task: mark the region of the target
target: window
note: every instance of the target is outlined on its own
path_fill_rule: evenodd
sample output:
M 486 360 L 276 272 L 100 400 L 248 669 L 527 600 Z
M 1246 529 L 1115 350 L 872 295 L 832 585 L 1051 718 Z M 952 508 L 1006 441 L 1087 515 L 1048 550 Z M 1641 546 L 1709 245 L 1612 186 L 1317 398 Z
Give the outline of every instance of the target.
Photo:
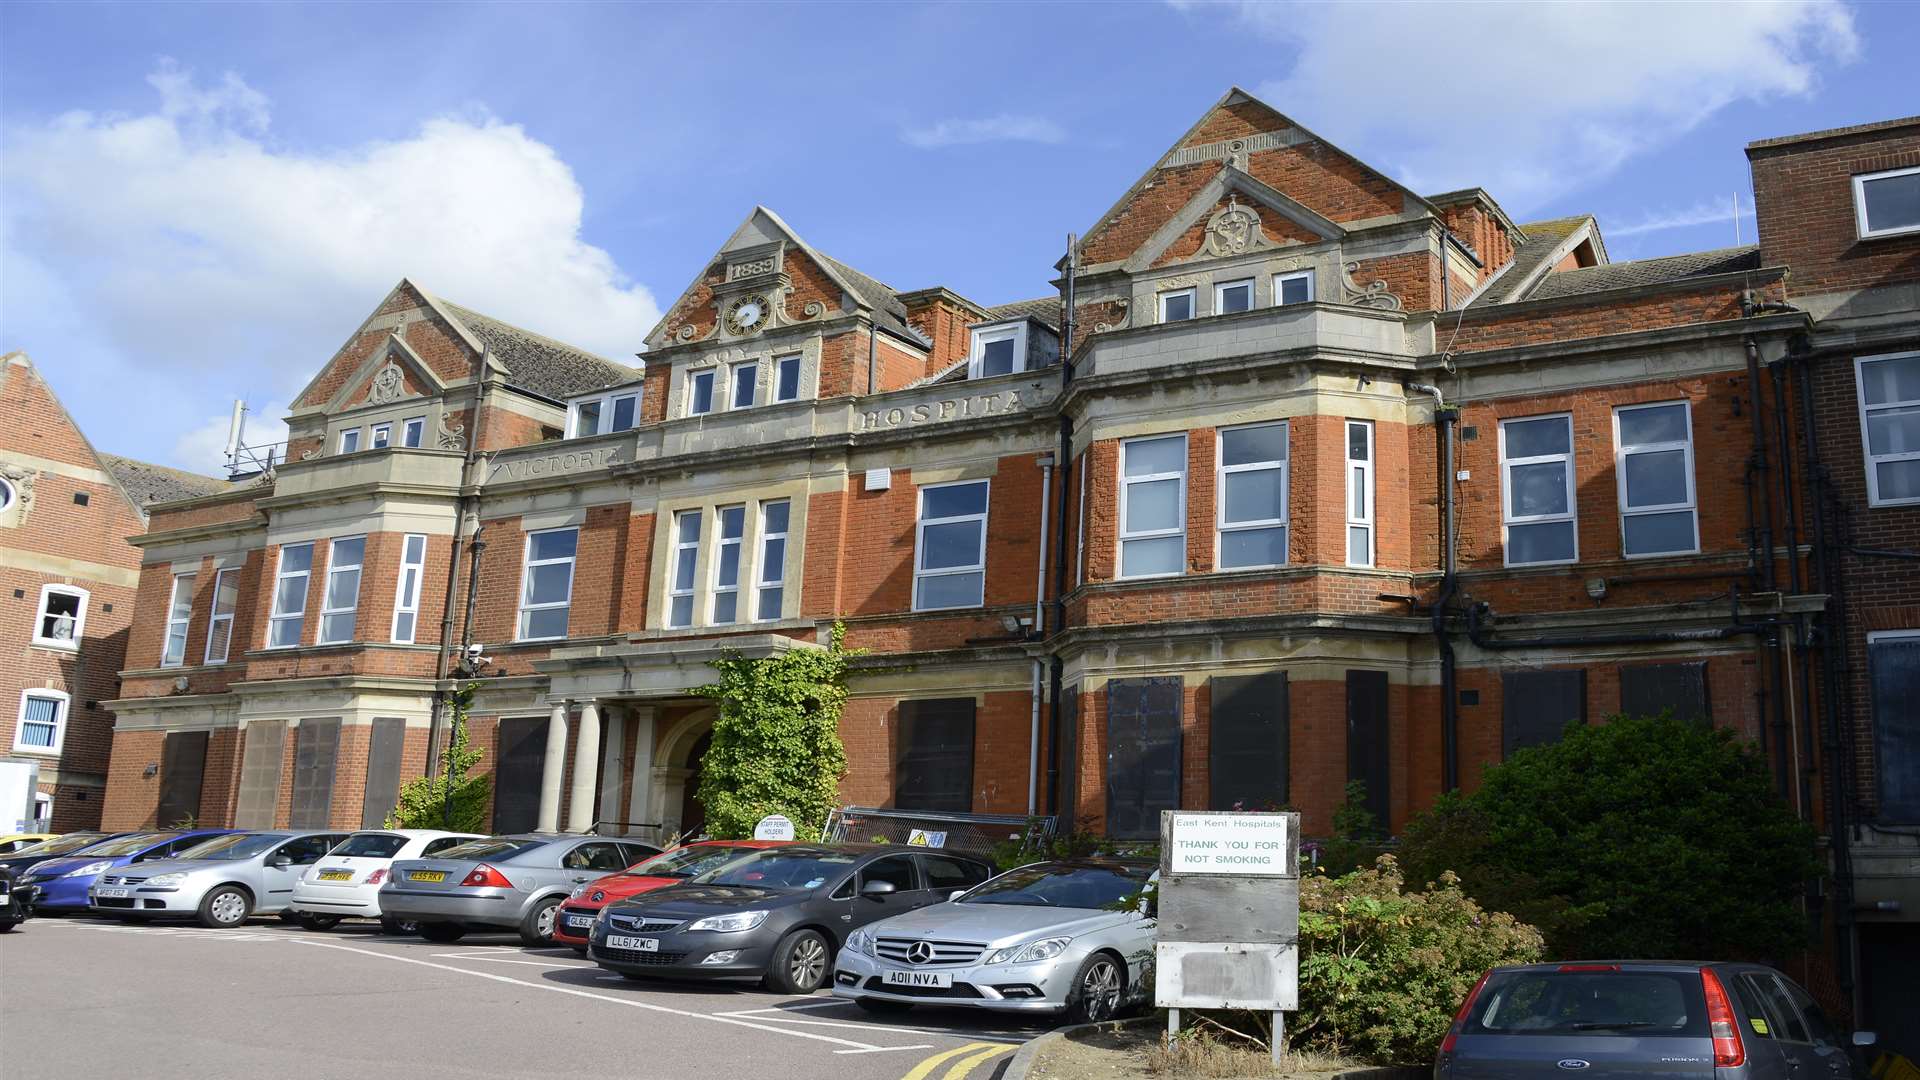
M 1920 710 L 1913 709 L 1912 702 L 1920 698 L 1920 630 L 1875 631 L 1867 634 L 1871 716 L 1874 728 L 1875 776 L 1878 785 L 1877 820 L 1890 824 L 1920 823 Z
M 929 889 L 944 894 L 957 890 L 967 889 L 987 879 L 988 873 L 978 864 L 942 856 L 920 855 L 919 859 Z
M 1621 407 L 1615 410 L 1616 465 L 1623 532 L 1623 554 L 1627 557 L 1690 553 L 1698 550 L 1689 405 L 1683 402 Z
M 387 448 L 391 444 L 392 427 L 391 423 L 382 423 L 371 426 L 370 448 L 379 449 Z
M 775 402 L 787 402 L 797 400 L 799 396 L 802 357 L 796 354 L 775 358 Z
M 57 754 L 62 749 L 65 722 L 70 698 L 66 693 L 55 690 L 31 689 L 22 692 L 14 747 L 16 751 Z
M 1584 723 L 1586 716 L 1585 669 L 1574 668 L 1513 671 L 1502 674 L 1502 732 L 1503 760 L 1528 747 L 1557 743 L 1570 723 Z
M 713 369 L 691 373 L 689 386 L 687 411 L 689 415 L 702 415 L 712 411 L 715 373 Z
M 418 448 L 422 446 L 424 430 L 424 417 L 407 418 L 403 423 L 402 432 L 402 446 L 409 448 Z
M 738 621 L 738 607 L 742 545 L 746 507 L 737 505 L 717 509 L 716 551 L 713 566 L 711 624 L 722 625 Z
M 1189 288 L 1159 294 L 1158 302 L 1160 321 L 1165 323 L 1189 320 L 1194 317 L 1195 289 Z
M 1853 187 L 1859 237 L 1864 238 L 1920 232 L 1920 166 L 1853 176 Z
M 357 428 L 344 429 L 340 434 L 339 452 L 343 454 L 356 452 L 360 447 L 361 431 Z
M 1920 502 L 1920 352 L 1856 358 L 1856 382 L 1866 461 L 1869 505 L 1895 505 Z
M 564 638 L 567 634 L 571 589 L 578 538 L 577 528 L 563 528 L 529 533 L 527 537 L 519 631 L 520 640 L 544 640 Z
M 16 497 L 12 483 L 3 477 L 0 477 L 0 511 L 5 511 L 12 505 Z
M 323 597 L 322 620 L 317 644 L 334 644 L 353 641 L 356 622 L 357 601 L 365 544 L 364 537 L 334 539 L 330 545 L 330 554 Z
M 414 643 L 423 575 L 426 538 L 423 534 L 408 534 L 403 539 L 402 559 L 396 582 L 395 612 L 391 629 L 391 640 L 395 643 Z
M 917 889 L 912 856 L 900 855 L 881 859 L 867 865 L 859 874 L 859 885 L 862 889 L 875 882 L 886 882 L 892 884 L 897 892 L 909 892 Z
M 89 595 L 86 590 L 77 587 L 50 584 L 42 586 L 32 640 L 34 645 L 72 650 L 77 649 L 84 636 L 84 626 Z
M 196 574 L 175 574 L 172 583 L 161 666 L 181 666 L 184 662 Z
M 893 807 L 906 810 L 964 812 L 972 810 L 976 703 L 973 697 L 900 701 L 894 742 Z
M 235 568 L 217 570 L 204 659 L 207 664 L 225 663 L 228 658 L 239 587 L 239 570 Z
M 563 867 L 569 869 L 595 870 L 605 872 L 615 872 L 625 869 L 629 864 L 620 845 L 612 842 L 583 843 L 563 857 Z
M 729 408 L 734 409 L 750 408 L 755 404 L 758 364 L 754 362 L 736 364 L 732 369 L 732 391 Z
M 1120 578 L 1180 574 L 1185 566 L 1184 501 L 1187 458 L 1187 437 L 1183 434 L 1126 441 L 1121 447 L 1120 540 Z
M 569 409 L 566 438 L 576 438 L 628 430 L 636 426 L 639 391 L 603 394 L 572 402 Z
M 669 593 L 669 611 L 667 625 L 671 628 L 692 626 L 697 562 L 702 524 L 702 510 L 682 510 L 674 516 L 674 558 Z
M 1374 542 L 1375 486 L 1374 453 L 1374 427 L 1371 421 L 1350 421 L 1346 422 L 1347 462 L 1347 565 L 1358 567 L 1371 567 L 1375 561 Z
M 1506 566 L 1573 562 L 1578 560 L 1570 414 L 1501 421 L 1499 429 Z
M 1254 285 L 1252 279 L 1248 280 L 1218 284 L 1214 288 L 1214 314 L 1236 313 L 1251 310 L 1253 306 Z
M 999 376 L 1026 370 L 1026 323 L 1017 323 L 1012 325 L 974 329 L 968 376 L 975 379 Z
M 921 487 L 919 497 L 913 610 L 933 610 L 980 606 L 983 602 L 986 529 L 990 482 L 981 480 Z
M 1307 270 L 1276 275 L 1273 280 L 1274 304 L 1283 305 L 1309 302 L 1314 299 L 1314 282 L 1313 271 Z
M 1657 716 L 1668 712 L 1675 718 L 1705 724 L 1712 722 L 1706 661 L 1686 662 L 1625 665 L 1619 667 L 1620 695 L 1619 713 L 1631 716 Z
M 1288 424 L 1281 422 L 1225 429 L 1219 432 L 1219 475 L 1217 481 L 1219 508 L 1218 566 L 1224 570 L 1285 565 L 1287 558 L 1288 492 Z
M 777 620 L 781 617 L 784 603 L 784 560 L 789 524 L 790 504 L 786 499 L 761 503 L 759 582 L 754 619 L 761 621 Z
M 1141 838 L 1158 835 L 1163 810 L 1178 809 L 1182 804 L 1182 679 L 1177 677 L 1114 679 L 1107 683 L 1106 823 L 1108 835 L 1117 838 Z
M 279 648 L 299 646 L 303 633 L 304 614 L 312 563 L 313 543 L 283 546 L 280 552 L 272 612 L 270 618 L 268 648 Z

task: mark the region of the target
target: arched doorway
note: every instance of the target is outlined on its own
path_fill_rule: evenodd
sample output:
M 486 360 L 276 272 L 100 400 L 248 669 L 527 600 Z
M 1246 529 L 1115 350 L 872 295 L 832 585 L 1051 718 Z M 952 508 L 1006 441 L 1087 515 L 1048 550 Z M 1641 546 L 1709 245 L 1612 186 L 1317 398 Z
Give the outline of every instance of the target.
M 712 732 L 709 728 L 688 750 L 686 758 L 688 772 L 686 777 L 680 813 L 681 830 L 688 836 L 699 836 L 704 830 L 705 810 L 699 796 L 702 774 L 702 763 L 712 740 Z
M 698 802 L 699 766 L 710 744 L 715 709 L 708 706 L 691 709 L 676 716 L 671 709 L 663 719 L 666 729 L 659 741 L 651 771 L 652 782 L 647 805 L 650 812 L 648 820 L 659 823 L 658 837 L 663 841 L 678 836 L 695 836 L 704 822 L 704 811 Z

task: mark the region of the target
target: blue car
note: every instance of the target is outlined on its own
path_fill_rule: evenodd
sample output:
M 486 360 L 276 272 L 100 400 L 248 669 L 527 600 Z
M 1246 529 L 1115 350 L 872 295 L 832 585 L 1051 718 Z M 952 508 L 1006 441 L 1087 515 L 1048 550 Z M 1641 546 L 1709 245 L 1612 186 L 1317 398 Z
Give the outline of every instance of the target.
M 73 855 L 45 861 L 27 869 L 17 887 L 28 890 L 34 910 L 44 912 L 87 911 L 90 907 L 88 891 L 102 872 L 114 867 L 173 859 L 180 853 L 209 839 L 233 832 L 229 829 L 142 832 L 133 833 L 92 845 Z

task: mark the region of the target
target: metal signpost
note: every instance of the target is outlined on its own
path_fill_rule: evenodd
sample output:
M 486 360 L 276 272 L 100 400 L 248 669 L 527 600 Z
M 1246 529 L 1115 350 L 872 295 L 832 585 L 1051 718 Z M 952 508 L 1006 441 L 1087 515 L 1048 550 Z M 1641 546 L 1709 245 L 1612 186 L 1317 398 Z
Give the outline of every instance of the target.
M 1271 1054 L 1278 1064 L 1284 1051 L 1284 1011 L 1298 1008 L 1299 814 L 1162 811 L 1156 951 L 1156 1006 L 1169 1009 L 1169 1039 L 1179 1030 L 1182 1008 L 1265 1010 L 1272 1014 Z

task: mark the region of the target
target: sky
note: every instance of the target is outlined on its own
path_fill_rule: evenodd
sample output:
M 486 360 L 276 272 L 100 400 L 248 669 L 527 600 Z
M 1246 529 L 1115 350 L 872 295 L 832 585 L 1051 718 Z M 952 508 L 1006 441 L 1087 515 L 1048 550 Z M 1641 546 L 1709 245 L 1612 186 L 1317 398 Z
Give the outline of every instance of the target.
M 249 402 L 249 442 L 283 437 L 286 405 L 402 276 L 465 306 L 623 360 L 756 203 L 772 207 L 811 244 L 901 290 L 943 285 L 985 305 L 1044 295 L 1068 233 L 1084 231 L 1231 85 L 1244 87 L 1317 134 L 1423 193 L 1484 186 L 1517 221 L 1595 213 L 1614 261 L 1753 242 L 1750 183 L 1742 148 L 1749 140 L 1920 113 L 1920 4 L 1792 0 L 1775 3 L 1329 3 L 1171 2 L 1018 4 L 14 3 L 0 4 L 0 351 L 28 351 L 99 449 L 217 474 L 233 398 Z

